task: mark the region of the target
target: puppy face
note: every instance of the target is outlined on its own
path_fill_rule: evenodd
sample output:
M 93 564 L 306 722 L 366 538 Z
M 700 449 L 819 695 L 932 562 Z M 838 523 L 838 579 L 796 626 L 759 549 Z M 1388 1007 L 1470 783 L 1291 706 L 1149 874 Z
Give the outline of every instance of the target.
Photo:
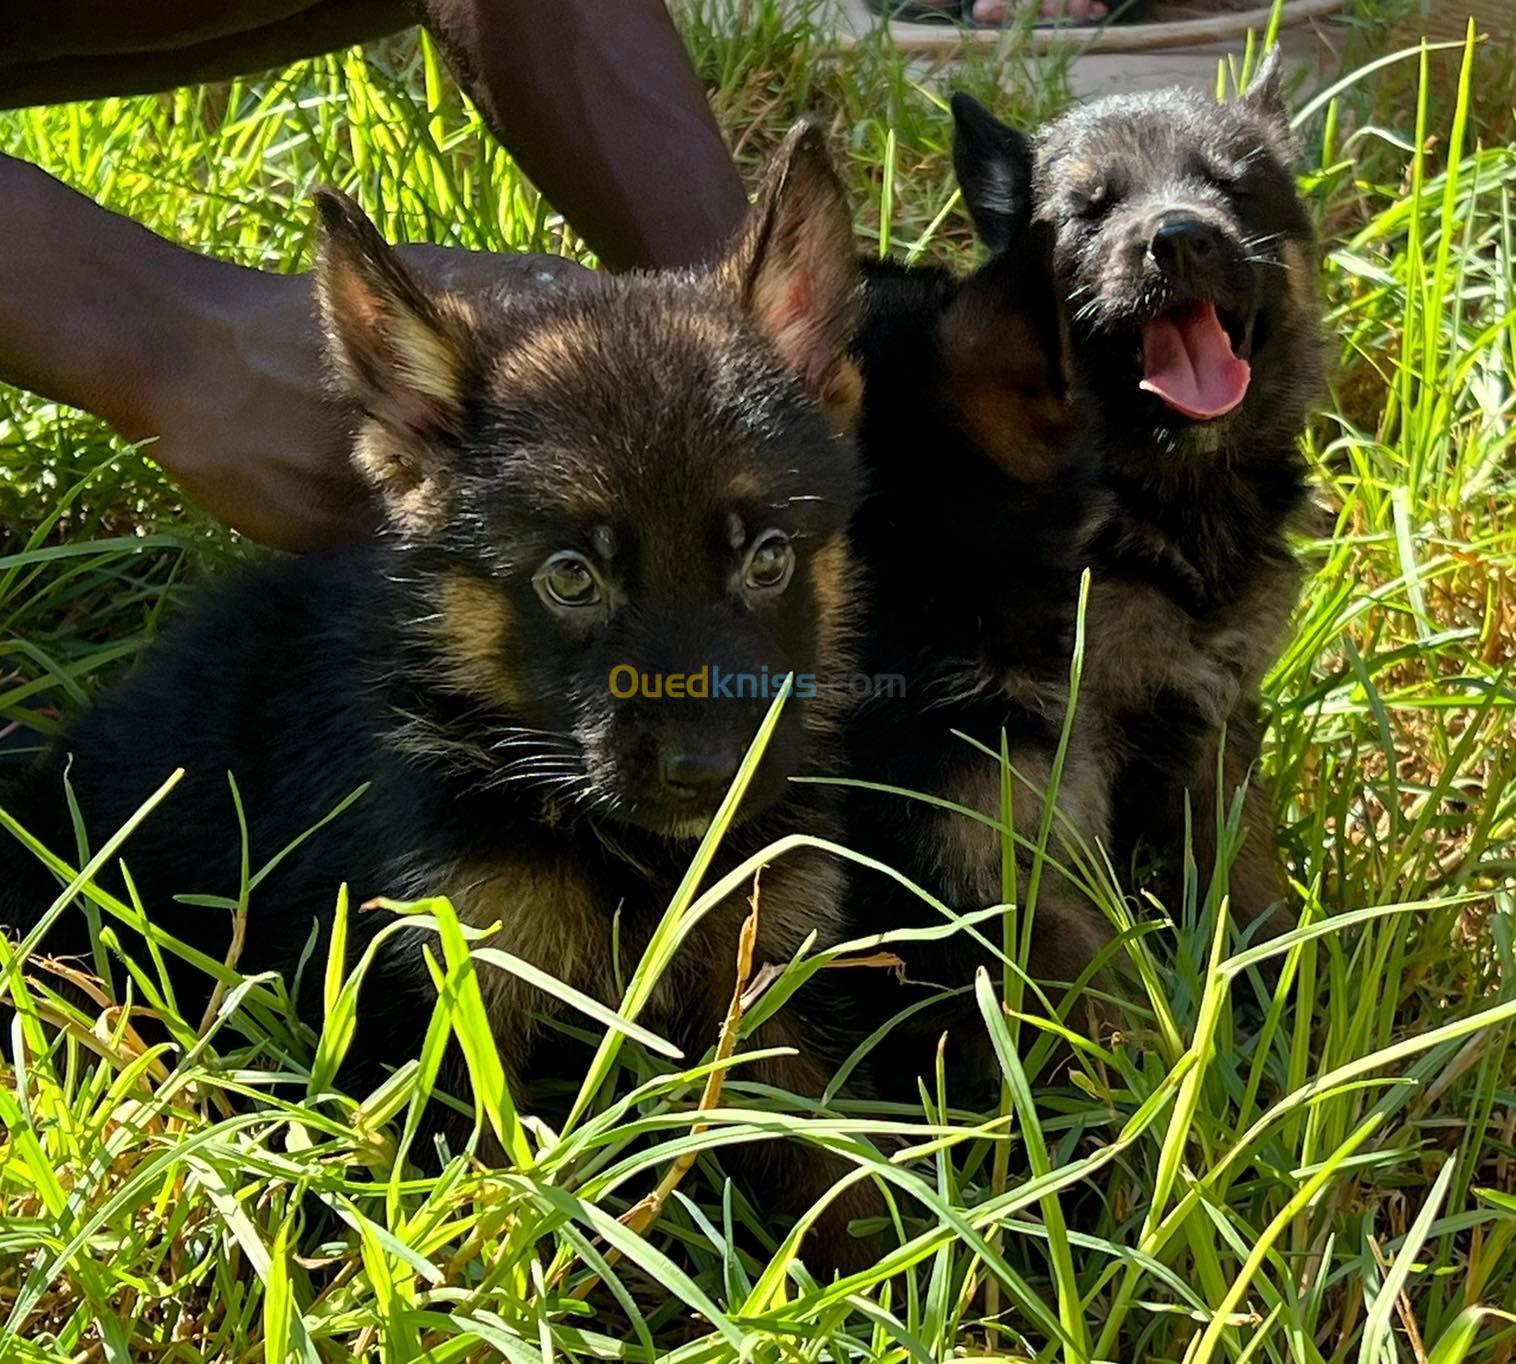
M 1269 63 L 1244 98 L 1222 106 L 1200 93 L 1178 89 L 1101 99 L 1051 124 L 1032 146 L 977 108 L 960 108 L 957 164 L 977 220 L 996 231 L 1004 215 L 1030 213 L 1052 231 L 1055 276 L 1064 301 L 1080 381 L 1111 425 L 1155 435 L 1163 448 L 1217 449 L 1237 430 L 1253 437 L 1270 427 L 1297 430 L 1316 381 L 1313 233 L 1292 176 L 1293 147 L 1275 63 Z
M 856 494 L 855 458 L 849 433 L 858 382 L 846 357 L 858 292 L 847 207 L 816 134 L 799 130 L 785 145 L 750 220 L 725 258 L 710 272 L 600 278 L 568 295 L 472 303 L 425 295 L 350 204 L 325 197 L 320 276 L 325 320 L 337 373 L 368 414 L 356 458 L 382 494 L 402 556 L 431 682 L 458 700 L 445 739 L 489 769 L 489 780 L 537 791 L 558 811 L 592 813 L 677 838 L 703 833 L 784 674 L 826 675 L 842 667 L 852 574 L 845 532 Z M 742 812 L 749 815 L 777 798 L 827 726 L 825 697 L 796 689 Z

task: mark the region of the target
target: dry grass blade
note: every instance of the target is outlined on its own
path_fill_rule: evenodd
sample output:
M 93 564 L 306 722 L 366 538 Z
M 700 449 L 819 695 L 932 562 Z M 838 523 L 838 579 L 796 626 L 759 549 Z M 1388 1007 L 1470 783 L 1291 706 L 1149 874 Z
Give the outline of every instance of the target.
M 745 1011 L 756 999 L 764 983 L 753 981 L 753 956 L 760 920 L 761 871 L 755 874 L 747 914 L 739 931 L 734 988 L 715 1044 L 714 1067 L 707 1076 L 695 1111 L 708 1112 L 719 1105 L 727 1069 L 725 1064 L 734 1055 Z M 622 1224 L 639 1235 L 644 1235 L 656 1224 L 672 1194 L 695 1164 L 698 1152 L 690 1150 L 677 1157 L 652 1191 L 619 1218 Z M 585 1298 L 599 1280 L 596 1274 L 574 1288 L 574 1297 Z M 621 1255 L 614 1247 L 605 1252 L 605 1265 L 613 1267 Z M 691 1126 L 692 1137 L 705 1132 L 708 1125 L 698 1122 Z

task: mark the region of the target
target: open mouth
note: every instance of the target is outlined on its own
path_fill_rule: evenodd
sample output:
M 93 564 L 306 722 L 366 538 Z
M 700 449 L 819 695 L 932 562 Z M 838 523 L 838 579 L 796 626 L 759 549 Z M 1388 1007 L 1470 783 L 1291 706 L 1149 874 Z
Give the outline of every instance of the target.
M 1188 419 L 1200 421 L 1216 419 L 1234 410 L 1246 396 L 1252 372 L 1246 356 L 1250 349 L 1250 325 L 1228 311 L 1218 309 L 1213 301 L 1206 300 L 1173 308 L 1141 326 L 1142 379 L 1139 386 Z

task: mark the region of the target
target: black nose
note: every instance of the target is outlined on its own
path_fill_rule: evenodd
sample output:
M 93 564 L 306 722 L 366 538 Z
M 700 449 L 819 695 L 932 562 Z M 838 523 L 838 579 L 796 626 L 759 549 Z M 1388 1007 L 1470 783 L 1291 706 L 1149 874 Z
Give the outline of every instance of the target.
M 1153 259 L 1164 272 L 1177 281 L 1185 281 L 1211 262 L 1219 253 L 1222 242 L 1219 229 L 1194 217 L 1169 218 L 1160 223 L 1152 235 L 1149 247 Z
M 665 750 L 660 759 L 660 776 L 663 784 L 670 792 L 681 797 L 708 796 L 723 792 L 730 784 L 737 770 L 739 759 L 735 751 L 712 749 Z

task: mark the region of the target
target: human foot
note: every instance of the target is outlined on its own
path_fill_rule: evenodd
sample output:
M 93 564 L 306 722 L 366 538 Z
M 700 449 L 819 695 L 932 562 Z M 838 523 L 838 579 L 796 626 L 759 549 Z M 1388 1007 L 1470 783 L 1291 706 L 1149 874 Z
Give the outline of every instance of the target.
M 1037 22 L 1069 21 L 1076 24 L 1092 24 L 1101 22 L 1111 15 L 1112 5 L 1105 0 L 974 0 L 966 6 L 965 0 L 871 0 L 872 7 L 894 20 L 913 22 L 938 20 L 959 21 L 966 18 L 977 26 L 996 27 L 1015 23 L 1030 7 L 1035 6 Z
M 1015 23 L 1030 5 L 1037 5 L 1037 16 L 1040 21 L 1053 21 L 1064 19 L 1077 24 L 1099 23 L 1110 15 L 1110 6 L 1103 0 L 973 0 L 970 16 L 976 25 L 999 26 Z

